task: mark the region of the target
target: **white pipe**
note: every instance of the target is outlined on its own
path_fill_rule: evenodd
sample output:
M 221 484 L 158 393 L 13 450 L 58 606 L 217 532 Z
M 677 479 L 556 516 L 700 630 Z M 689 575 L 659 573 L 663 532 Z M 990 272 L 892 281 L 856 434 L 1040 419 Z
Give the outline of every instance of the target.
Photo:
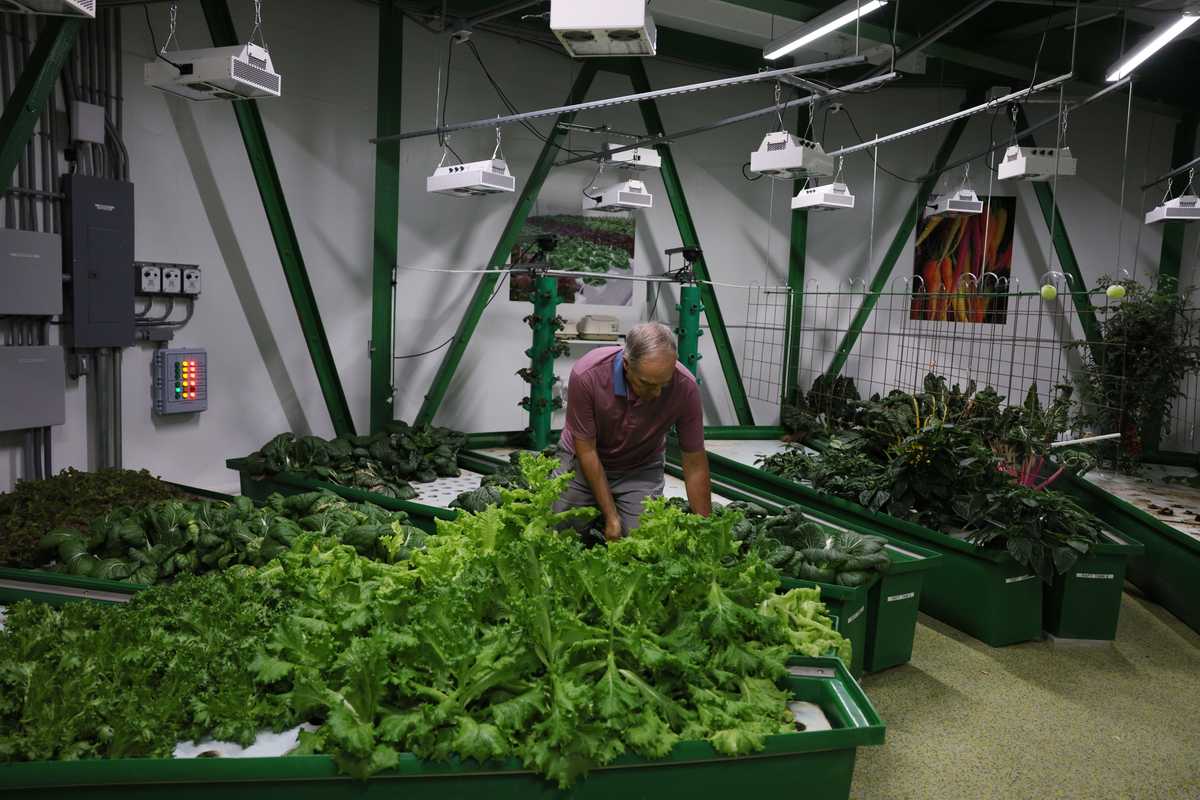
M 1072 440 L 1067 440 L 1055 442 L 1050 445 L 1051 448 L 1058 448 L 1080 444 L 1084 444 L 1121 438 L 1122 433 L 1113 433 L 1108 434 L 1084 437 Z

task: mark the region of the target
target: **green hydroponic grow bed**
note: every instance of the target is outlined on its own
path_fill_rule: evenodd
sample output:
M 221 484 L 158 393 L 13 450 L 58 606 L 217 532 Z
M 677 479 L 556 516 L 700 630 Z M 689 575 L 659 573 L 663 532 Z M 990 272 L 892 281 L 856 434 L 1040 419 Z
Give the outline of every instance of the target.
M 837 658 L 792 658 L 789 681 L 794 698 L 819 704 L 832 725 L 832 730 L 770 736 L 763 752 L 737 759 L 717 754 L 707 742 L 681 742 L 667 759 L 654 761 L 625 757 L 580 781 L 566 793 L 514 762 L 430 764 L 406 755 L 397 770 L 361 781 L 338 774 L 330 756 L 308 756 L 266 758 L 134 759 L 0 764 L 0 793 L 8 800 L 54 797 L 85 797 L 91 800 L 129 800 L 130 796 L 154 800 L 205 800 L 218 795 L 224 800 L 255 800 L 272 795 L 315 799 L 404 797 L 408 800 L 463 797 L 500 798 L 570 797 L 579 798 L 725 798 L 752 786 L 759 794 L 800 795 L 815 800 L 848 799 L 857 747 L 883 744 L 886 728 L 868 699 Z

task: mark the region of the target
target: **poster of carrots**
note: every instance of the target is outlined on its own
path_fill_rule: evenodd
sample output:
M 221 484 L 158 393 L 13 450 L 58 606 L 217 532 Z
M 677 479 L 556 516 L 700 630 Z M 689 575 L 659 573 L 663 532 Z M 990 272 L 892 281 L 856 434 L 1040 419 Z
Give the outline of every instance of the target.
M 986 213 L 956 217 L 928 217 L 918 225 L 914 261 L 914 273 L 911 319 L 919 320 L 1003 324 L 1007 321 L 1007 289 L 1011 271 L 1014 235 L 1016 198 L 1011 196 L 984 198 Z

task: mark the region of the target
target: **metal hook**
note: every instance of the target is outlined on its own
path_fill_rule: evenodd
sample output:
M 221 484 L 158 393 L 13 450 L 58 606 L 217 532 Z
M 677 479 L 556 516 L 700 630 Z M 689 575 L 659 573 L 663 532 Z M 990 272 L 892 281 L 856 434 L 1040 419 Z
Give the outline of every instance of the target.
M 502 130 L 500 126 L 497 126 L 495 130 L 496 136 L 496 141 L 494 151 L 492 157 L 494 160 L 498 157 L 503 158 L 501 147 L 502 143 Z
M 169 33 L 167 38 L 164 42 L 159 52 L 160 55 L 164 55 L 167 51 L 169 43 L 175 39 L 177 23 L 177 17 L 178 3 L 172 2 L 169 8 Z M 176 44 L 178 48 L 178 42 Z

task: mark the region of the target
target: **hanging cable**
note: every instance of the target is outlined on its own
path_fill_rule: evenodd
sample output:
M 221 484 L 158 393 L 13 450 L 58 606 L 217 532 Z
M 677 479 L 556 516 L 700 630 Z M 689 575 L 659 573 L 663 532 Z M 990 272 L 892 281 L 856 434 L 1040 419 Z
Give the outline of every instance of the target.
M 157 44 L 152 23 L 149 14 L 148 5 L 143 5 L 143 9 L 146 23 L 156 57 L 173 67 L 182 75 L 185 70 L 178 64 L 165 56 L 166 41 L 161 51 Z M 172 3 L 171 8 L 171 29 L 168 41 L 174 36 L 175 30 L 175 23 L 174 25 L 176 3 Z
M 262 0 L 254 0 L 254 24 L 251 32 L 248 38 L 248 43 L 254 43 L 254 36 L 257 32 L 259 36 L 259 40 L 258 44 L 264 49 L 268 49 L 262 24 Z
M 421 357 L 437 352 L 443 349 L 455 340 L 459 334 L 456 333 L 437 346 L 425 351 L 403 355 L 393 357 L 393 360 L 403 360 Z M 508 270 L 485 270 L 493 272 L 498 271 L 502 273 L 496 288 L 485 304 L 482 310 L 486 310 L 497 296 L 503 287 L 508 277 Z

